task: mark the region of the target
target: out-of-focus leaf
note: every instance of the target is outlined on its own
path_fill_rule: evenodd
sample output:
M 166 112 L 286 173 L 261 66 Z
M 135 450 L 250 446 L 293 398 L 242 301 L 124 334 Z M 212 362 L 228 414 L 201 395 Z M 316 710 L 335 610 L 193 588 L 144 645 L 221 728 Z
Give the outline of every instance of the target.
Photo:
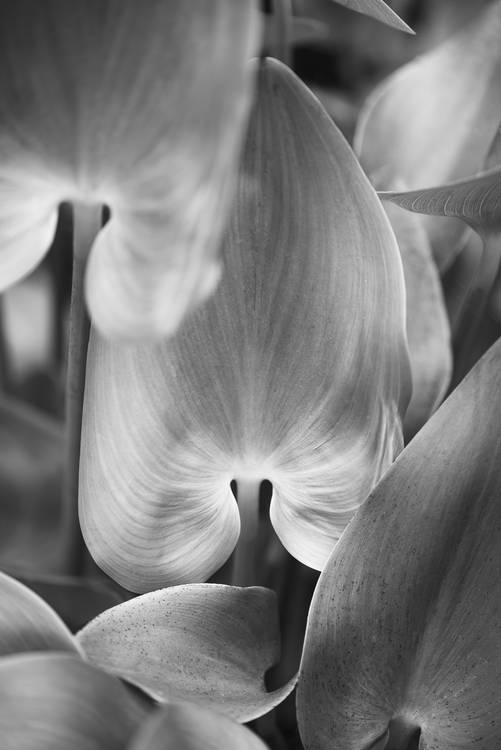
M 287 551 L 311 567 L 321 568 L 349 519 L 402 447 L 400 414 L 406 409 L 410 382 L 405 333 L 404 284 L 398 248 L 385 213 L 350 148 L 317 99 L 290 70 L 275 60 L 260 63 L 259 88 L 240 172 L 234 212 L 224 248 L 225 275 L 215 296 L 185 323 L 176 336 L 160 345 L 126 348 L 110 344 L 93 332 L 89 345 L 80 471 L 80 518 L 84 536 L 95 561 L 126 588 L 138 591 L 206 579 L 225 561 L 235 546 L 240 530 L 239 512 L 230 488 L 230 481 L 267 479 L 274 485 L 269 516 Z
M 92 619 L 105 610 L 123 602 L 124 598 L 118 591 L 105 581 L 97 579 L 42 575 L 27 575 L 22 571 L 9 569 L 9 573 L 38 594 L 49 606 L 53 608 L 72 632 L 80 629 Z
M 42 650 L 81 652 L 77 642 L 57 614 L 40 597 L 25 586 L 4 573 L 0 573 L 0 656 L 21 652 Z
M 413 385 L 412 396 L 404 420 L 404 430 L 407 441 L 420 429 L 443 399 L 450 381 L 452 370 L 452 357 L 450 329 L 443 297 L 440 280 L 426 231 L 422 223 L 422 218 L 405 211 L 394 205 L 387 203 L 386 210 L 395 233 L 402 257 L 407 294 L 407 333 L 410 355 Z
M 339 4 L 347 7 L 351 10 L 370 16 L 373 18 L 397 29 L 409 33 L 414 33 L 412 29 L 382 0 L 334 0 Z
M 291 37 L 290 42 L 294 45 L 298 45 L 308 43 L 313 43 L 324 40 L 329 37 L 329 28 L 327 24 L 314 18 L 302 17 L 293 16 L 291 23 Z M 276 25 L 272 16 L 265 16 L 266 22 L 264 29 L 263 45 L 263 49 L 272 54 L 276 48 L 277 42 L 277 32 Z
M 209 707 L 238 721 L 247 722 L 267 712 L 280 703 L 294 688 L 295 677 L 282 687 L 270 693 L 265 690 L 264 675 L 279 659 L 280 639 L 275 596 L 271 590 L 262 588 L 243 588 L 212 584 L 195 584 L 155 591 L 136 598 L 108 610 L 87 625 L 76 637 L 88 661 L 135 684 L 158 701 L 188 700 Z
M 0 567 L 21 567 L 26 570 L 56 572 L 61 569 L 64 557 L 63 540 L 60 527 L 61 507 L 62 434 L 58 424 L 29 406 L 3 396 L 0 403 Z
M 111 208 L 111 219 L 96 238 L 88 261 L 86 293 L 93 320 L 106 335 L 129 339 L 164 336 L 176 329 L 183 316 L 212 292 L 221 274 L 218 250 L 231 203 L 236 165 L 252 91 L 248 59 L 259 51 L 260 26 L 256 0 L 144 0 L 140 5 L 134 0 L 2 0 L 0 10 L 0 288 L 5 288 L 37 266 L 53 239 L 58 205 L 63 201 L 104 204 Z
M 434 50 L 397 71 L 372 94 L 361 114 L 355 140 L 355 148 L 366 171 L 371 174 L 384 167 L 391 175 L 400 179 L 411 189 L 429 186 L 471 175 L 482 166 L 487 150 L 501 119 L 501 2 L 497 0 L 470 26 Z M 426 225 L 439 268 L 445 268 L 453 259 L 462 230 L 462 225 L 428 219 Z
M 117 679 L 70 655 L 52 654 L 27 654 L 5 657 L 0 660 L 0 733 L 2 750 L 124 750 L 140 722 L 145 716 L 145 712 Z
M 490 750 L 501 745 L 501 694 L 499 687 L 501 676 L 501 522 L 499 492 L 501 480 L 501 342 L 495 344 L 406 448 L 350 523 L 321 576 L 310 611 L 298 690 L 299 723 L 306 750 L 364 750 L 368 747 L 406 749 L 404 742 L 383 742 L 390 721 L 390 735 L 420 729 L 425 750 Z
M 184 703 L 168 705 L 153 714 L 143 725 L 127 750 L 266 750 L 266 745 L 248 729 L 221 715 L 200 706 Z

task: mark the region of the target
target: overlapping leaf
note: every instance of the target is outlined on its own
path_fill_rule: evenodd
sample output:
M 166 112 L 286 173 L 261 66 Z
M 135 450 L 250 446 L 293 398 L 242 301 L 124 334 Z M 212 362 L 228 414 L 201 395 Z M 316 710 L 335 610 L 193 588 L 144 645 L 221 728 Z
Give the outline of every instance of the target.
M 49 653 L 45 654 L 25 654 L 0 658 L 0 733 L 2 750 L 86 750 L 102 748 L 108 750 L 124 750 L 146 713 L 117 679 L 98 670 L 94 667 L 71 655 Z
M 165 750 L 169 748 L 180 750 L 266 750 L 264 743 L 248 729 L 233 722 L 221 715 L 200 706 L 185 703 L 169 705 L 155 713 L 141 728 L 127 750 Z
M 78 654 L 80 648 L 70 632 L 59 617 L 39 596 L 19 582 L 7 575 L 0 573 L 0 656 L 28 651 L 67 651 Z
M 174 330 L 184 315 L 212 291 L 221 273 L 217 253 L 233 190 L 233 177 L 250 98 L 249 57 L 259 49 L 259 16 L 255 0 L 169 0 L 146 0 L 139 6 L 135 0 L 45 0 L 3 0 L 0 6 L 0 287 L 4 288 L 31 270 L 40 261 L 52 241 L 60 201 L 108 204 L 112 218 L 93 244 L 87 275 L 87 297 L 93 319 L 105 334 L 127 339 L 163 335 Z
M 90 662 L 137 685 L 159 702 L 185 700 L 204 705 L 241 722 L 249 721 L 267 712 L 280 703 L 294 688 L 295 678 L 273 692 L 266 692 L 263 675 L 279 660 L 280 640 L 275 597 L 271 590 L 260 588 L 242 588 L 212 584 L 174 587 L 143 595 L 108 610 L 89 623 L 76 637 Z
M 109 344 L 94 332 L 89 345 L 80 472 L 80 521 L 89 549 L 101 568 L 129 589 L 139 591 L 206 579 L 227 559 L 238 539 L 240 524 L 238 508 L 230 488 L 230 480 L 269 479 L 273 485 L 270 513 L 274 529 L 289 552 L 312 567 L 321 568 L 351 515 L 402 447 L 400 416 L 409 396 L 409 370 L 405 339 L 403 278 L 397 244 L 383 210 L 347 143 L 316 99 L 288 68 L 270 59 L 260 66 L 258 93 L 241 168 L 234 212 L 224 248 L 225 275 L 215 296 L 182 326 L 177 336 L 160 345 L 125 348 Z
M 501 119 L 501 2 L 497 1 L 490 5 L 474 23 L 435 50 L 407 65 L 393 75 L 374 92 L 361 115 L 355 140 L 355 148 L 368 174 L 385 167 L 389 174 L 402 180 L 411 189 L 429 186 L 471 175 L 482 166 L 485 155 Z M 438 222 L 432 219 L 426 223 L 439 267 L 445 268 L 454 256 L 463 227 L 460 223 Z
M 412 396 L 404 420 L 404 430 L 407 441 L 419 430 L 440 403 L 445 394 L 451 378 L 452 368 L 451 333 L 439 275 L 432 254 L 429 239 L 421 217 L 416 216 L 388 202 L 385 207 L 396 236 L 402 259 L 406 286 L 407 330 L 413 382 Z
M 501 343 L 495 344 L 403 452 L 350 523 L 321 576 L 310 613 L 298 689 L 299 722 L 306 750 L 363 750 L 367 748 L 406 750 L 413 734 L 421 732 L 421 746 L 427 750 L 490 750 L 501 743 L 500 711 L 501 645 L 501 532 L 499 492 L 501 477 L 501 399 Z

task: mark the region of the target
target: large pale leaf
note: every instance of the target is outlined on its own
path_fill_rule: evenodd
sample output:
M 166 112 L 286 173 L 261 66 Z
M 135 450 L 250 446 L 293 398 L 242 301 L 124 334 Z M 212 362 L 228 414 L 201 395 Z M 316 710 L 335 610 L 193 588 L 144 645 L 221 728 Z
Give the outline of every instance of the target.
M 0 289 L 29 272 L 47 251 L 53 237 L 58 204 L 64 200 L 108 204 L 112 219 L 97 237 L 90 256 L 87 279 L 87 297 L 93 319 L 105 334 L 127 339 L 163 335 L 174 330 L 185 313 L 211 293 L 221 273 L 217 252 L 233 192 L 233 178 L 251 93 L 248 58 L 258 51 L 260 19 L 255 0 L 145 0 L 140 5 L 133 0 L 2 0 L 0 10 Z
M 32 408 L 6 396 L 0 398 L 0 567 L 21 567 L 27 570 L 55 572 L 61 569 L 64 557 L 64 540 L 61 534 L 61 497 L 62 435 L 58 424 Z
M 118 680 L 69 655 L 68 654 L 25 654 L 0 658 L 0 733 L 2 750 L 123 750 L 146 713 Z
M 347 528 L 321 576 L 310 611 L 298 690 L 299 723 L 306 750 L 364 750 L 368 748 L 405 750 L 413 732 L 421 730 L 424 750 L 490 750 L 501 745 L 500 713 L 501 709 L 501 534 L 499 489 L 501 480 L 501 342 L 495 344 L 402 453 Z M 385 737 L 390 720 L 390 741 L 387 746 Z
M 396 241 L 379 201 L 348 145 L 318 101 L 289 69 L 272 59 L 260 65 L 258 92 L 241 167 L 233 217 L 224 247 L 225 275 L 215 296 L 182 326 L 177 336 L 160 345 L 124 348 L 108 343 L 93 332 L 88 357 L 80 471 L 80 519 L 89 550 L 101 567 L 127 588 L 138 591 L 206 579 L 229 557 L 240 531 L 239 513 L 229 482 L 268 479 L 274 484 L 270 512 L 273 526 L 285 547 L 306 565 L 321 568 L 348 520 L 402 447 L 400 415 L 409 397 L 409 369 L 405 339 L 403 275 Z
M 154 713 L 148 721 L 144 723 L 127 750 L 266 750 L 265 744 L 249 730 L 221 715 L 200 706 L 179 703 L 169 705 Z
M 180 586 L 149 593 L 107 610 L 87 625 L 76 637 L 90 662 L 137 685 L 158 701 L 187 700 L 204 705 L 241 722 L 249 721 L 267 712 L 282 701 L 294 689 L 295 677 L 281 688 L 269 693 L 265 689 L 264 674 L 278 661 L 280 650 L 280 637 L 275 596 L 271 590 L 262 588 L 243 588 L 212 584 L 197 584 L 189 586 Z
M 470 175 L 480 168 L 501 118 L 501 2 L 497 0 L 488 7 L 477 20 L 450 40 L 396 72 L 373 93 L 361 114 L 355 139 L 355 148 L 367 173 L 373 173 L 382 168 L 403 181 L 411 189 L 429 186 Z M 441 268 L 447 266 L 454 255 L 463 228 L 461 224 L 428 220 L 427 225 L 436 258 Z
M 0 656 L 19 652 L 44 650 L 59 651 L 68 651 L 79 654 L 80 648 L 68 629 L 52 608 L 36 594 L 18 581 L 3 573 L 0 573 Z

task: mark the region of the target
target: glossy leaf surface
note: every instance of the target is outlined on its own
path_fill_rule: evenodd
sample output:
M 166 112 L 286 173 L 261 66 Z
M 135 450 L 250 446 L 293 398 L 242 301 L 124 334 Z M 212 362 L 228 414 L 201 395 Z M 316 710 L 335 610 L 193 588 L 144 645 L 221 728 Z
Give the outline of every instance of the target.
M 266 745 L 248 729 L 221 715 L 200 706 L 185 703 L 168 705 L 157 712 L 143 725 L 127 750 L 266 750 Z
M 384 736 L 391 719 L 421 730 L 425 750 L 488 750 L 500 744 L 501 612 L 501 523 L 500 519 L 501 443 L 499 428 L 501 417 L 501 342 L 494 345 L 405 449 L 349 525 L 320 578 L 310 612 L 298 691 L 299 722 L 306 750 L 364 750 L 370 747 L 385 748 Z M 390 746 L 398 750 L 408 746 L 397 742 Z
M 295 679 L 270 694 L 266 691 L 264 681 L 265 672 L 279 660 L 280 639 L 275 596 L 271 590 L 260 588 L 242 588 L 212 584 L 173 587 L 145 594 L 108 610 L 87 625 L 76 637 L 90 662 L 137 685 L 159 702 L 185 700 L 204 705 L 241 722 L 247 722 L 269 711 L 293 690 Z
M 118 680 L 71 656 L 51 653 L 47 654 L 24 654 L 0 659 L 0 731 L 2 750 L 116 750 L 124 750 L 145 713 Z
M 190 317 L 175 337 L 160 345 L 125 349 L 109 344 L 94 332 L 89 346 L 80 473 L 80 521 L 89 549 L 101 568 L 127 588 L 138 591 L 206 579 L 228 558 L 240 534 L 239 512 L 230 488 L 230 480 L 271 480 L 273 487 L 270 514 L 274 529 L 289 552 L 311 567 L 321 568 L 349 518 L 402 447 L 400 415 L 409 397 L 409 370 L 405 338 L 403 273 L 395 238 L 379 201 L 348 145 L 318 101 L 288 68 L 270 59 L 260 66 L 258 94 L 241 168 L 233 218 L 224 245 L 225 274 L 217 293 L 199 312 Z
M 233 179 L 251 94 L 248 58 L 258 51 L 260 18 L 254 0 L 169 0 L 145 0 L 140 6 L 133 0 L 4 0 L 0 6 L 0 271 L 2 289 L 30 271 L 40 261 L 52 241 L 60 201 L 106 204 L 111 210 L 111 220 L 95 239 L 87 271 L 87 298 L 94 321 L 106 335 L 127 339 L 162 336 L 175 330 L 185 313 L 211 293 L 221 275 L 217 253 L 233 192 Z
M 487 151 L 501 119 L 501 5 L 499 0 L 490 5 L 474 23 L 440 46 L 397 71 L 372 94 L 361 114 L 355 139 L 355 148 L 366 171 L 372 175 L 383 168 L 391 179 L 399 178 L 411 189 L 430 186 L 470 175 L 481 168 Z M 461 224 L 428 220 L 426 224 L 438 264 L 442 268 L 449 264 L 456 251 L 463 228 Z
M 0 656 L 29 651 L 69 651 L 73 653 L 79 653 L 79 646 L 68 629 L 56 613 L 40 597 L 25 586 L 4 573 L 0 573 Z

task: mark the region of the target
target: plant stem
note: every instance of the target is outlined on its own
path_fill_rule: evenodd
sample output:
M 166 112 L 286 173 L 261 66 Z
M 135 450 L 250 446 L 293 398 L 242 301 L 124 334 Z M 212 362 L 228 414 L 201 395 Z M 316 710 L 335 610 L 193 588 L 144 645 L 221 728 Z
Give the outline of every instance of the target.
M 287 65 L 291 66 L 292 30 L 292 5 L 291 0 L 273 0 L 273 9 L 275 36 L 275 57 Z
M 81 575 L 85 557 L 85 545 L 81 534 L 78 517 L 78 488 L 81 432 L 87 350 L 90 326 L 84 299 L 84 277 L 86 261 L 93 242 L 101 226 L 102 209 L 100 205 L 75 204 L 73 211 L 73 264 L 68 344 L 65 407 L 65 438 L 63 481 L 63 525 L 68 572 L 74 575 Z
M 241 524 L 240 536 L 235 551 L 231 581 L 232 585 L 241 586 L 248 586 L 257 585 L 257 550 L 259 523 L 259 498 L 261 481 L 253 479 L 236 479 L 237 489 L 237 500 L 240 514 Z

